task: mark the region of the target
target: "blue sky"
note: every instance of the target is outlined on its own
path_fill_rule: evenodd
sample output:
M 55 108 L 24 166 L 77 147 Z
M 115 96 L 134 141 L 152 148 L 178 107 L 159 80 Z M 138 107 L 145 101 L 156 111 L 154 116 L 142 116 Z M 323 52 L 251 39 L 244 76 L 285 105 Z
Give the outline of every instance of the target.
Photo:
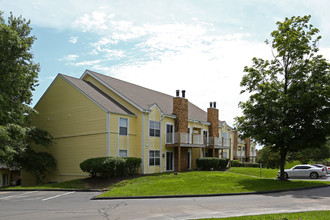
M 37 38 L 33 46 L 34 60 L 40 63 L 39 84 L 33 94 L 33 105 L 38 101 L 58 73 L 79 77 L 88 69 L 175 96 L 175 89 L 186 90 L 186 97 L 205 111 L 211 101 L 216 101 L 221 120 L 225 120 L 228 124 L 233 125 L 235 116 L 242 114 L 237 103 L 242 100 L 246 100 L 247 96 L 239 94 L 241 89 L 239 84 L 243 75 L 243 66 L 250 65 L 252 57 L 271 58 L 271 48 L 263 42 L 267 39 L 271 40 L 270 34 L 276 27 L 276 22 L 292 16 L 312 15 L 311 23 L 320 30 L 322 37 L 320 44 L 321 53 L 329 60 L 330 56 L 330 1 L 320 0 L 292 0 L 288 1 L 236 0 L 227 1 L 219 0 L 134 0 L 103 0 L 88 1 L 68 0 L 0 0 L 0 9 L 7 17 L 11 10 L 16 17 L 20 15 L 31 20 L 32 32 Z

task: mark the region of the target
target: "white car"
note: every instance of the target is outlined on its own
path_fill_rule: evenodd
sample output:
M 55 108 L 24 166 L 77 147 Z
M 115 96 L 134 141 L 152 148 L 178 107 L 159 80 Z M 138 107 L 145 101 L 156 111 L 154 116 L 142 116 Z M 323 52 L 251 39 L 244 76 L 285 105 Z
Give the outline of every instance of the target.
M 312 165 L 320 168 L 325 167 L 325 168 L 327 172 L 328 175 L 330 172 L 330 167 L 324 166 L 326 165 L 318 164 L 310 164 Z
M 308 177 L 312 179 L 316 179 L 327 175 L 327 171 L 325 167 L 320 168 L 312 165 L 307 165 L 297 165 L 293 167 L 290 169 L 285 169 L 284 172 L 286 179 L 290 178 L 299 177 Z M 280 170 L 278 173 L 278 176 L 280 176 Z

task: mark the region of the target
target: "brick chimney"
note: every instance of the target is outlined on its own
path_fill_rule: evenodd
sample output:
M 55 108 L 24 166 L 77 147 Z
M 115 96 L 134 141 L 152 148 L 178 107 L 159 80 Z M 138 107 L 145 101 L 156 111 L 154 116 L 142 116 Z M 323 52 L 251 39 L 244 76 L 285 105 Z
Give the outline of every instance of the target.
M 175 132 L 181 132 L 188 133 L 188 101 L 185 97 L 185 90 L 182 90 L 182 97 L 179 97 L 179 90 L 177 90 L 176 93 L 176 97 L 173 98 L 173 114 L 177 115 L 176 116 L 175 125 Z
M 216 102 L 210 102 L 210 106 L 207 110 L 207 121 L 211 123 L 209 127 L 209 136 L 212 137 L 219 137 L 219 129 L 218 131 L 219 125 L 219 112 L 217 108 L 216 110 Z

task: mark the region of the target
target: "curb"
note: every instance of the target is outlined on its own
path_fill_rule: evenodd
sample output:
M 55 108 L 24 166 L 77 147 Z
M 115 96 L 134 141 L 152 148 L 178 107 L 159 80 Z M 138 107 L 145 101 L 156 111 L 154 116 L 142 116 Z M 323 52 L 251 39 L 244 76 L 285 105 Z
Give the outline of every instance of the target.
M 148 199 L 167 198 L 180 198 L 199 197 L 206 197 L 225 196 L 229 196 L 244 195 L 263 194 L 277 193 L 284 192 L 295 191 L 311 189 L 327 187 L 329 187 L 330 185 L 323 185 L 319 186 L 315 186 L 302 188 L 292 189 L 275 190 L 271 191 L 248 192 L 238 193 L 231 193 L 213 194 L 209 194 L 189 195 L 169 195 L 149 196 L 137 196 L 117 197 L 92 197 L 91 200 L 111 200 L 130 199 Z

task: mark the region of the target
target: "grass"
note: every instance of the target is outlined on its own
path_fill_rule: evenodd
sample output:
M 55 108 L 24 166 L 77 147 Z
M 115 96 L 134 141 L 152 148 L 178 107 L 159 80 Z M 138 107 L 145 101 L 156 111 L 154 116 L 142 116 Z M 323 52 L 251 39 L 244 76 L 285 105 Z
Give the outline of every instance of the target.
M 257 168 L 247 167 L 233 167 L 228 170 L 228 172 L 229 172 L 241 174 L 249 175 L 257 177 L 260 177 L 260 172 L 261 174 L 261 178 L 274 179 L 277 177 L 278 169 Z M 260 171 L 261 169 L 261 173 Z
M 328 185 L 330 182 L 310 181 L 279 181 L 272 179 L 262 179 L 250 176 L 234 173 L 215 171 L 195 171 L 189 172 L 178 173 L 178 175 L 171 173 L 165 173 L 146 176 L 123 181 L 114 185 L 109 189 L 111 190 L 100 195 L 100 197 L 114 197 L 137 196 L 173 195 L 183 195 L 206 194 L 238 193 L 243 192 L 251 192 L 275 190 L 290 189 L 309 187 L 313 186 Z
M 312 211 L 308 212 L 289 213 L 273 214 L 260 215 L 248 216 L 235 217 L 221 218 L 212 218 L 212 220 L 222 219 L 229 220 L 300 220 L 316 220 L 314 219 L 323 220 L 328 220 L 330 215 L 330 211 Z M 205 219 L 204 219 L 202 220 L 207 220 Z

